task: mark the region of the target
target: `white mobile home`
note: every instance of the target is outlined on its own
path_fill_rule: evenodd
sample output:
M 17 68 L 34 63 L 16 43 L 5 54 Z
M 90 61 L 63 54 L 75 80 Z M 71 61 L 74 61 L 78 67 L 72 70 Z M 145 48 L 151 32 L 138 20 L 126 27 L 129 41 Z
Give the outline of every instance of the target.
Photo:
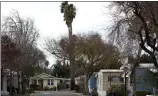
M 124 83 L 123 82 L 121 75 L 123 74 L 123 70 L 117 69 L 103 69 L 99 71 L 97 75 L 96 73 L 97 81 L 97 89 L 99 96 L 106 96 L 107 92 L 107 91 L 110 87 L 112 85 L 118 84 L 116 85 Z

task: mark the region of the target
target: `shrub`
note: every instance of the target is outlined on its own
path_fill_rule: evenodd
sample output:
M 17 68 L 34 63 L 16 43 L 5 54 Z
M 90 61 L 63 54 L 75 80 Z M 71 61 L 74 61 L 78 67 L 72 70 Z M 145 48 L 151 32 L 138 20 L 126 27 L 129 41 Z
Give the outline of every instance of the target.
M 137 91 L 136 94 L 136 96 L 145 96 L 151 94 L 149 92 L 145 91 Z
M 110 94 L 117 94 L 120 96 L 120 95 L 123 96 L 125 95 L 125 90 L 124 92 L 125 87 L 123 83 L 122 85 L 110 85 L 112 86 L 108 89 L 107 94 L 109 94 L 109 95 L 110 96 Z
M 40 91 L 43 91 L 43 88 L 41 86 Z
M 57 87 L 55 86 L 53 86 L 53 90 L 56 91 Z
M 32 94 L 30 93 L 34 93 L 34 92 L 33 88 L 28 88 L 27 87 L 26 92 Z
M 30 88 L 32 88 L 34 90 L 38 90 L 39 89 L 39 85 L 35 84 L 30 84 Z
M 75 91 L 78 92 L 80 91 L 79 85 L 75 85 Z
M 98 93 L 96 88 L 95 87 L 92 91 L 91 95 L 94 96 L 98 96 Z
M 49 90 L 49 87 L 47 86 L 45 87 L 44 88 L 45 91 Z
M 34 93 L 34 92 L 33 88 L 30 88 L 29 91 L 29 93 Z

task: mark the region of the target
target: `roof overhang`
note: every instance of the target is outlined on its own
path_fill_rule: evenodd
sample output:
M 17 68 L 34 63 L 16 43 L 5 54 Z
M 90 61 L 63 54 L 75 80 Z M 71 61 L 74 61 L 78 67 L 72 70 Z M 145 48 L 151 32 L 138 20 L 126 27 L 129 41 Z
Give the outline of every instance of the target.
M 38 75 L 37 75 L 30 78 L 31 79 L 40 79 L 51 78 L 55 78 L 55 77 L 45 73 L 43 73 Z
M 124 70 L 116 69 L 101 69 L 100 72 L 109 72 L 114 73 L 118 72 L 122 73 L 123 71 Z
M 67 78 L 57 78 L 48 74 L 44 73 L 43 73 L 41 74 L 40 74 L 30 78 L 31 79 L 46 79 L 59 80 L 71 80 Z

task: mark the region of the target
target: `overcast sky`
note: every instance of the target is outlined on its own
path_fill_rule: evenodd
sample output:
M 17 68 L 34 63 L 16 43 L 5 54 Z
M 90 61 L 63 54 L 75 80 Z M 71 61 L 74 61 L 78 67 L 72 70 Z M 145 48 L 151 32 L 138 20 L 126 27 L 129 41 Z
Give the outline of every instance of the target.
M 50 63 L 49 67 L 50 66 L 55 63 L 55 57 L 48 52 L 47 52 L 42 48 L 44 48 L 43 44 L 45 39 L 49 37 L 50 38 L 60 38 L 61 35 L 68 34 L 68 30 L 66 25 L 64 21 L 63 20 L 63 14 L 60 13 L 60 6 L 61 2 L 1 2 L 1 17 L 9 15 L 13 8 L 14 9 L 18 11 L 21 17 L 25 18 L 29 17 L 35 20 L 35 25 L 39 31 L 40 36 L 38 40 L 38 47 L 46 54 L 47 58 L 47 59 Z M 73 26 L 73 34 L 80 33 L 91 31 L 97 31 L 102 34 L 103 38 L 108 34 L 107 31 L 103 30 L 108 26 L 109 26 L 111 19 L 109 14 L 109 10 L 110 9 L 106 8 L 109 3 L 110 2 L 69 2 L 72 3 L 76 6 L 77 10 L 76 17 L 73 22 L 72 26 Z

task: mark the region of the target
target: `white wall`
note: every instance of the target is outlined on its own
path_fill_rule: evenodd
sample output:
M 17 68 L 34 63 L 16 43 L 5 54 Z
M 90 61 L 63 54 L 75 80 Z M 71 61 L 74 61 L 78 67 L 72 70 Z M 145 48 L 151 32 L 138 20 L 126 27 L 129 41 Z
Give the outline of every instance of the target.
M 57 86 L 58 82 L 60 82 L 60 80 L 54 80 L 54 86 L 58 87 Z
M 48 82 L 47 79 L 44 79 L 43 82 L 43 87 L 46 87 Z
M 100 96 L 106 96 L 106 91 L 103 91 L 103 73 L 102 72 L 98 72 L 97 85 L 97 91 L 99 95 Z

